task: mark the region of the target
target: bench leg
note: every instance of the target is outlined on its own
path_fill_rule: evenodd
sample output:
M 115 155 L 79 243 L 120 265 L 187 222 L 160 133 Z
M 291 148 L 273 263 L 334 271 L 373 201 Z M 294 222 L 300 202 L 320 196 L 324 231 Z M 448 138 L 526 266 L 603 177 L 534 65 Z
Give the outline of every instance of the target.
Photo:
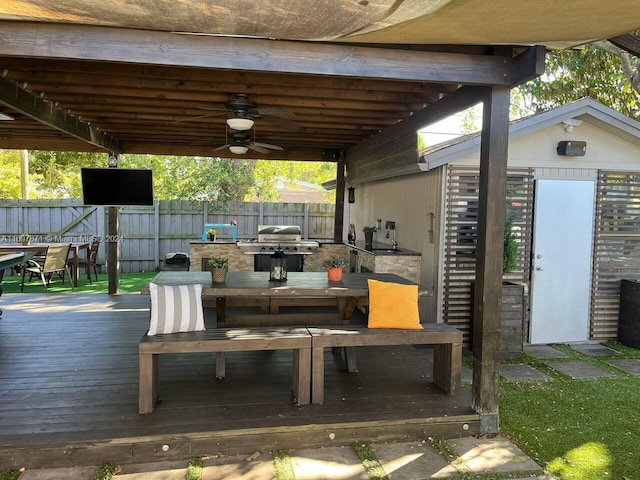
M 217 379 L 221 379 L 225 378 L 226 372 L 226 364 L 225 353 L 223 352 L 217 352 L 216 355 L 216 377 Z
M 314 404 L 323 404 L 324 400 L 324 347 L 312 347 L 311 360 L 312 364 L 311 369 L 311 402 Z
M 461 386 L 462 343 L 458 342 L 453 344 L 438 344 L 434 346 L 434 370 L 433 374 L 434 382 L 446 393 L 450 395 L 459 395 Z
M 311 387 L 311 348 L 304 348 L 302 349 L 295 349 L 293 352 L 294 356 L 293 371 L 293 392 L 296 405 L 307 405 L 310 403 Z
M 154 354 L 145 354 L 139 353 L 139 414 L 151 413 L 154 409 L 155 401 L 157 397 L 158 361 L 158 355 Z

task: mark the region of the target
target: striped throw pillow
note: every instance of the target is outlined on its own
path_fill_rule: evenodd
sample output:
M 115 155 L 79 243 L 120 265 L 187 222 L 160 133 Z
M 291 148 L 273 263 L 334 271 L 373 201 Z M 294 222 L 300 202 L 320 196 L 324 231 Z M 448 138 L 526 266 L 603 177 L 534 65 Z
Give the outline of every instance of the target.
M 165 286 L 149 283 L 151 303 L 151 314 L 148 335 L 167 334 L 172 333 L 205 330 L 201 295 L 202 285 L 198 284 Z

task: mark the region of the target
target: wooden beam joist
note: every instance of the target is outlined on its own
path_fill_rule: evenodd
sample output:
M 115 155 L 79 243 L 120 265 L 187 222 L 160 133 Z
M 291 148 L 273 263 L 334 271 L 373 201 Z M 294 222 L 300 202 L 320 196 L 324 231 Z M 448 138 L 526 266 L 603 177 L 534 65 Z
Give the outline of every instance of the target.
M 76 60 L 208 68 L 263 72 L 319 75 L 482 85 L 510 85 L 512 59 L 505 57 L 422 51 L 315 43 L 227 37 L 206 37 L 106 27 L 18 22 L 0 22 L 0 55 L 37 58 L 51 58 Z
M 41 99 L 24 90 L 11 81 L 0 77 L 0 103 L 35 120 L 88 143 L 112 152 L 121 152 L 120 142 L 105 132 L 100 131 L 61 110 L 55 108 L 52 104 Z

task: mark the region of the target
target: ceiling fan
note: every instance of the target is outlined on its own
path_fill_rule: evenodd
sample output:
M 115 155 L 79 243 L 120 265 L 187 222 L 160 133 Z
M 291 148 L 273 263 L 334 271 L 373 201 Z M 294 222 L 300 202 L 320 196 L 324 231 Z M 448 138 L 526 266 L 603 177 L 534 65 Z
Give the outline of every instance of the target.
M 281 146 L 265 143 L 257 142 L 248 131 L 233 131 L 229 132 L 227 128 L 226 139 L 226 144 L 215 149 L 214 151 L 221 150 L 227 148 L 234 154 L 245 154 L 250 149 L 260 153 L 266 154 L 270 153 L 270 150 L 285 150 Z
M 237 93 L 230 96 L 229 100 L 225 103 L 223 108 L 215 107 L 200 106 L 194 107 L 203 110 L 226 113 L 213 113 L 190 118 L 190 120 L 223 116 L 230 116 L 227 120 L 227 125 L 231 128 L 238 131 L 250 130 L 253 126 L 255 120 L 261 119 L 284 128 L 297 131 L 301 129 L 302 125 L 282 117 L 288 117 L 296 115 L 286 110 L 278 108 L 260 108 L 257 103 L 250 99 L 247 94 Z

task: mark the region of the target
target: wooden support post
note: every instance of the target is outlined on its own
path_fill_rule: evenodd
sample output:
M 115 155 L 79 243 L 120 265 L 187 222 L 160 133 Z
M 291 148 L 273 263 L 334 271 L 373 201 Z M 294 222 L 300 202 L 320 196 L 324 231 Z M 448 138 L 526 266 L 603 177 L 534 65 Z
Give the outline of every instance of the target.
M 338 159 L 336 169 L 336 196 L 334 222 L 334 242 L 342 242 L 343 238 L 344 208 L 345 182 L 345 152 L 342 150 L 337 151 Z
M 108 285 L 108 294 L 118 294 L 119 292 L 120 249 L 119 232 L 119 211 L 118 207 L 108 207 L 108 226 L 106 240 L 107 263 Z M 118 169 L 120 162 L 118 154 L 111 154 L 109 160 L 109 167 Z
M 490 87 L 484 101 L 480 159 L 480 180 L 478 222 L 478 238 L 476 254 L 476 278 L 474 294 L 473 334 L 473 378 L 472 401 L 473 407 L 481 416 L 481 432 L 493 435 L 499 431 L 498 403 L 499 387 L 500 342 L 503 246 L 507 168 L 510 91 L 508 87 Z

